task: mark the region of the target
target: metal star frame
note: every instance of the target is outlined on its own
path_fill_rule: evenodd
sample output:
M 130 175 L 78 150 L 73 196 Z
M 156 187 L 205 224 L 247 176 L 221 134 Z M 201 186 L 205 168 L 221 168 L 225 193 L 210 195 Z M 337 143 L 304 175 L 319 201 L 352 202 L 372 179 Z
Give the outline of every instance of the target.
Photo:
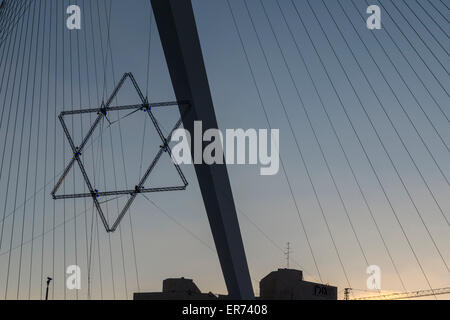
M 58 117 L 73 153 L 73 156 L 54 188 L 51 194 L 54 200 L 82 198 L 92 198 L 102 221 L 107 232 L 114 232 L 129 209 L 138 194 L 169 191 L 179 191 L 187 189 L 188 183 L 179 165 L 173 162 L 175 168 L 183 183 L 181 186 L 152 188 L 144 188 L 144 185 L 162 155 L 167 152 L 172 160 L 172 153 L 169 143 L 175 130 L 181 126 L 183 118 L 189 108 L 188 103 L 170 102 L 156 103 L 150 104 L 147 98 L 144 97 L 134 77 L 131 73 L 125 73 L 109 98 L 100 108 L 69 111 L 62 112 Z M 103 118 L 107 118 L 107 113 L 111 111 L 122 111 L 124 110 L 133 110 L 129 115 L 139 111 L 145 111 L 149 116 L 162 142 L 159 150 L 154 159 L 137 185 L 131 190 L 120 190 L 100 192 L 93 187 L 83 164 L 81 157 L 84 148 Z M 67 128 L 64 118 L 65 116 L 96 113 L 97 117 L 79 146 L 76 146 Z M 172 106 L 186 107 L 180 118 L 168 136 L 164 136 L 155 117 L 152 112 L 152 108 Z M 76 161 L 81 171 L 89 193 L 58 195 L 56 194 Z M 98 200 L 100 197 L 113 196 L 116 195 L 129 195 L 131 196 L 120 213 L 112 226 L 110 226 L 105 216 Z M 142 103 L 137 105 L 117 106 L 110 106 L 128 77 L 130 79 L 140 98 Z

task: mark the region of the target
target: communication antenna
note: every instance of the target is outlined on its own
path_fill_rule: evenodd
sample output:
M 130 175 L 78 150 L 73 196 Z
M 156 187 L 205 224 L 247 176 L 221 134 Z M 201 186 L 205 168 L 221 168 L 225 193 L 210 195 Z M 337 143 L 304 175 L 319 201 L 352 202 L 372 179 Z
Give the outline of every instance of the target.
M 290 267 L 290 254 L 292 253 L 291 249 L 290 242 L 287 242 L 287 244 L 285 254 L 286 257 L 287 269 L 291 268 Z
M 344 291 L 344 300 L 350 300 L 350 295 L 352 288 L 345 288 Z

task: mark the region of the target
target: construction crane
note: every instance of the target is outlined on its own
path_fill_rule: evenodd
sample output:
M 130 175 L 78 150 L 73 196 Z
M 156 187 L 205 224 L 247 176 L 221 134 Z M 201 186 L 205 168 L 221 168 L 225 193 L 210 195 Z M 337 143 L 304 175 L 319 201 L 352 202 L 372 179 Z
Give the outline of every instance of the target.
M 344 300 L 397 300 L 415 298 L 440 295 L 446 294 L 450 294 L 450 287 L 446 287 L 444 288 L 435 289 L 429 290 L 421 290 L 408 292 L 394 293 L 378 295 L 363 297 L 354 298 L 350 298 L 350 292 L 354 289 L 350 288 L 346 288 L 344 292 Z

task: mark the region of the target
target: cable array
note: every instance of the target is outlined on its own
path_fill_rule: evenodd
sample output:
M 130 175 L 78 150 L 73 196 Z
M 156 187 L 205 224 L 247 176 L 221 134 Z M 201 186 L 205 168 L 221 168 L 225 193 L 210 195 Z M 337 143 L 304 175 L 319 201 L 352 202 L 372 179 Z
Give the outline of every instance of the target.
M 360 280 L 351 264 L 368 267 L 381 257 L 369 240 L 366 230 L 372 232 L 402 291 L 409 292 L 413 282 L 405 273 L 405 257 L 413 262 L 430 292 L 439 286 L 433 276 L 434 272 L 449 272 L 448 255 L 450 171 L 449 55 L 446 2 L 441 0 L 374 1 L 383 10 L 383 29 L 373 32 L 365 29 L 367 1 L 255 0 L 228 0 L 221 5 L 227 10 L 223 18 L 229 24 L 232 44 L 245 67 L 241 72 L 248 77 L 248 87 L 265 127 L 272 129 L 281 124 L 280 180 L 287 191 L 283 198 L 286 211 L 279 213 L 299 220 L 297 236 L 308 252 L 290 259 L 311 278 L 321 283 L 329 282 L 329 264 L 336 268 L 331 283 L 352 287 Z M 183 221 L 142 189 L 120 189 L 132 181 L 134 172 L 140 177 L 149 175 L 147 141 L 154 126 L 163 143 L 158 156 L 164 156 L 171 135 L 149 110 L 138 122 L 136 164 L 132 171 L 128 165 L 127 122 L 144 109 L 156 94 L 153 85 L 156 80 L 158 49 L 155 20 L 147 0 L 148 20 L 140 34 L 145 61 L 139 62 L 145 71 L 137 105 L 122 105 L 126 100 L 117 94 L 124 62 L 118 58 L 115 20 L 116 2 L 110 0 L 76 1 L 83 9 L 83 32 L 70 32 L 63 27 L 68 0 L 5 0 L 0 8 L 0 225 L 0 291 L 4 299 L 43 299 L 46 276 L 54 278 L 50 299 L 129 299 L 133 292 L 146 290 L 147 280 L 141 270 L 142 245 L 138 241 L 142 228 L 135 223 L 140 211 L 131 205 L 135 195 L 141 194 L 147 206 L 161 214 L 211 253 L 215 250 L 210 242 L 185 225 Z M 282 257 L 284 253 L 280 239 L 250 211 L 238 204 L 238 215 L 247 222 L 243 229 L 254 232 Z M 87 291 L 68 291 L 65 283 L 67 265 L 80 265 L 87 275 L 82 285 Z M 82 177 L 68 170 L 67 162 L 81 164 Z M 266 101 L 267 87 L 273 92 L 274 107 Z M 317 240 L 315 227 L 324 231 L 324 240 Z M 299 192 L 300 187 L 313 195 L 308 200 Z M 104 232 L 101 224 L 116 230 L 114 234 Z M 283 148 L 288 143 L 295 148 L 290 153 Z M 330 250 L 331 255 L 324 258 L 322 249 Z M 294 173 L 304 175 L 305 181 L 300 181 Z M 81 180 L 89 175 L 89 184 Z M 330 185 L 326 193 L 322 184 Z M 432 259 L 434 271 L 427 259 Z M 317 226 L 311 225 L 312 216 Z

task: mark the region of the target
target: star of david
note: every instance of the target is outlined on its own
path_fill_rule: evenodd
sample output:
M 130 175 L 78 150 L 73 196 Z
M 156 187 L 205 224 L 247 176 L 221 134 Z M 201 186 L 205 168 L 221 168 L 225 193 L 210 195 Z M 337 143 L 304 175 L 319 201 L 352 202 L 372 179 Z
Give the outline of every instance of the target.
M 131 73 L 125 73 L 109 98 L 105 104 L 103 101 L 100 108 L 87 109 L 62 112 L 58 117 L 63 129 L 65 135 L 71 148 L 73 155 L 54 188 L 51 194 L 54 200 L 84 198 L 92 198 L 96 209 L 107 232 L 114 232 L 138 195 L 144 193 L 148 193 L 170 191 L 179 191 L 187 189 L 188 183 L 179 165 L 172 161 L 177 173 L 184 184 L 177 186 L 150 188 L 144 188 L 145 184 L 156 165 L 164 153 L 168 153 L 172 160 L 172 153 L 169 143 L 175 130 L 181 126 L 183 117 L 188 109 L 189 105 L 185 103 L 173 102 L 154 103 L 150 104 L 147 99 L 143 95 L 134 77 Z M 88 142 L 104 117 L 108 120 L 107 115 L 110 112 L 118 111 L 133 110 L 129 115 L 139 111 L 145 111 L 150 118 L 162 142 L 158 152 L 148 168 L 144 174 L 133 189 L 129 190 L 120 190 L 100 191 L 93 186 L 85 169 L 82 158 L 82 154 Z M 66 125 L 64 118 L 71 115 L 95 113 L 97 116 L 86 135 L 79 146 L 76 146 Z M 164 135 L 152 111 L 152 108 L 175 106 L 184 108 L 181 117 L 167 136 Z M 57 195 L 57 193 L 75 163 L 79 166 L 87 188 L 90 192 L 84 193 Z M 115 196 L 130 195 L 130 197 L 116 219 L 114 223 L 110 226 L 104 214 L 99 201 L 101 197 Z M 141 103 L 136 105 L 120 106 L 110 106 L 127 79 L 130 79 L 139 96 Z

